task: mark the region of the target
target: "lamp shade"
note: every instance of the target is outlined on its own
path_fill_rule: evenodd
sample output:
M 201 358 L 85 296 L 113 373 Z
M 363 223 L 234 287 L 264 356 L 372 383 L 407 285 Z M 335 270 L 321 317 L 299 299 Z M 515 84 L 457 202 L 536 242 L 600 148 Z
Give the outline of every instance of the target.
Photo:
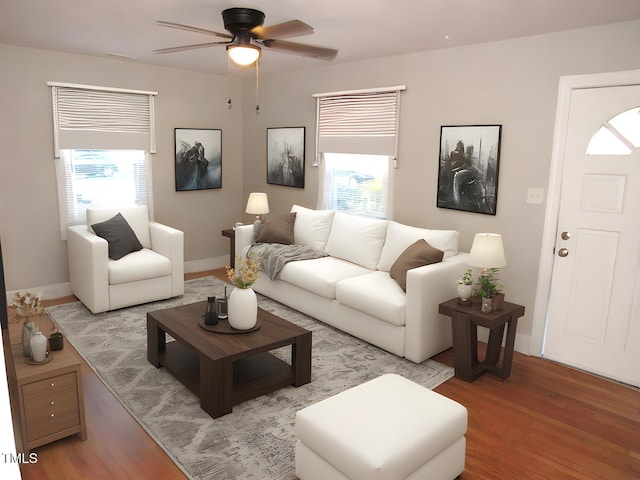
M 483 268 L 500 268 L 506 266 L 506 261 L 504 253 L 502 238 L 501 234 L 487 233 L 479 233 L 475 235 L 474 240 L 467 263 L 471 266 Z
M 250 193 L 246 207 L 245 213 L 255 215 L 261 215 L 269 213 L 269 208 L 267 194 L 259 192 Z

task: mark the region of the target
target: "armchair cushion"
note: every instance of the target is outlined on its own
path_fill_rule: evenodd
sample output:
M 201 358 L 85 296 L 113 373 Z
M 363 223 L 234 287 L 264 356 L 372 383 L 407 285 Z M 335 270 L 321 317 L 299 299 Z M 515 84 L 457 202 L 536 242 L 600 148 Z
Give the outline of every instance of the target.
M 110 259 L 118 260 L 128 254 L 142 249 L 143 247 L 134 232 L 121 213 L 117 213 L 115 216 L 103 222 L 92 224 L 91 227 L 97 235 L 108 241 L 108 254 Z

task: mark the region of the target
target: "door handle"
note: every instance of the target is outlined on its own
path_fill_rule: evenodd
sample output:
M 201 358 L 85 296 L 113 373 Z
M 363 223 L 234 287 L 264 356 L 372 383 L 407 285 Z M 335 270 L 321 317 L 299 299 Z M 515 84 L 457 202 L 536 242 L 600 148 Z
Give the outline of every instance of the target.
M 561 248 L 558 252 L 558 256 L 563 257 L 567 257 L 569 253 L 569 250 L 566 248 Z
M 571 237 L 571 233 L 566 231 L 563 231 L 561 234 L 561 238 L 564 240 L 569 240 Z

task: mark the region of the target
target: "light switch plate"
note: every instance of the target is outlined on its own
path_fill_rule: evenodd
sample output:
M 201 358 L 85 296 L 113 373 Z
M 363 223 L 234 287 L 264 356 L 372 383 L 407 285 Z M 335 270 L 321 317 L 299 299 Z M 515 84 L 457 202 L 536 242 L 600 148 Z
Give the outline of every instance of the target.
M 527 193 L 527 203 L 532 204 L 542 204 L 544 199 L 544 188 L 537 188 L 529 187 Z

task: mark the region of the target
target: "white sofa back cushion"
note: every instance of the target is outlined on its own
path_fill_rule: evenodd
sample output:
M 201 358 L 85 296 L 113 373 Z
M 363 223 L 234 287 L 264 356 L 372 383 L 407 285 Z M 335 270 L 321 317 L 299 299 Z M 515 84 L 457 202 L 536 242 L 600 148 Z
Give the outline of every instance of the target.
M 376 269 L 386 234 L 388 221 L 361 217 L 350 215 L 336 211 L 325 250 L 329 255 L 346 260 L 372 270 Z
M 146 206 L 135 206 L 131 207 L 86 209 L 86 221 L 87 227 L 91 232 L 95 233 L 91 227 L 91 225 L 105 221 L 110 219 L 118 213 L 121 213 L 136 234 L 136 236 L 144 248 L 151 248 L 151 242 L 150 235 L 148 210 Z
M 291 212 L 296 212 L 296 217 L 294 225 L 294 239 L 296 244 L 307 246 L 324 251 L 331 229 L 333 219 L 335 212 L 331 210 L 315 210 L 296 205 L 293 205 Z
M 423 239 L 433 247 L 444 252 L 444 259 L 457 255 L 458 251 L 459 237 L 459 232 L 451 230 L 433 230 L 404 225 L 394 221 L 390 221 L 387 230 L 385 242 L 377 266 L 378 270 L 389 271 L 391 267 L 398 257 L 412 244 L 419 239 Z

